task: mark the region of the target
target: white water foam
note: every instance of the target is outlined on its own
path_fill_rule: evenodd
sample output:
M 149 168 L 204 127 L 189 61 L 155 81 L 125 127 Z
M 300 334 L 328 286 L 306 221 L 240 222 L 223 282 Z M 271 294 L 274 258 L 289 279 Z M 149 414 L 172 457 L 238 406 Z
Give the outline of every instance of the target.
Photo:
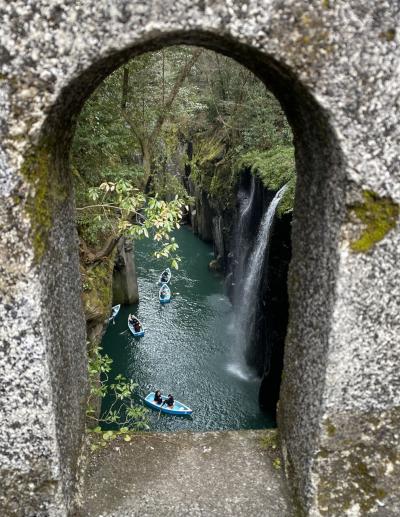
M 249 259 L 247 272 L 241 285 L 236 287 L 237 291 L 235 294 L 234 320 L 229 330 L 232 336 L 234 361 L 228 366 L 229 371 L 247 380 L 255 375 L 246 364 L 245 355 L 246 348 L 255 332 L 255 323 L 257 299 L 265 260 L 268 254 L 268 248 L 271 230 L 277 207 L 286 189 L 286 184 L 276 194 L 264 214 L 260 224 L 258 233 L 254 247 Z M 248 212 L 249 206 L 244 210 L 242 216 Z

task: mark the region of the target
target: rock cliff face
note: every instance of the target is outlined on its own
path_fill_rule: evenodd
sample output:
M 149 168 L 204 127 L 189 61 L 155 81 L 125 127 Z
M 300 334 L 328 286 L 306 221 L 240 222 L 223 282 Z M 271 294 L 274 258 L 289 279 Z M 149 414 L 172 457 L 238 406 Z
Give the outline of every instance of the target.
M 86 266 L 81 262 L 80 266 L 83 289 L 82 298 L 86 322 L 86 327 L 87 339 L 90 343 L 91 348 L 99 344 L 105 328 L 105 324 L 108 319 L 111 310 L 112 296 L 112 275 L 116 252 L 114 250 L 111 256 L 96 264 Z
M 133 254 L 134 245 L 131 240 L 121 238 L 118 244 L 112 280 L 113 304 L 131 304 L 136 303 L 139 299 L 134 253 Z
M 262 379 L 259 395 L 260 406 L 269 412 L 275 415 L 278 401 L 283 367 L 284 344 L 287 330 L 288 316 L 288 296 L 287 285 L 288 269 L 291 256 L 291 214 L 286 214 L 281 217 L 276 216 L 269 246 L 268 269 L 264 271 L 261 300 L 263 309 L 260 324 L 261 334 L 259 344 L 264 351 Z
M 191 209 L 189 215 L 189 221 L 195 234 L 204 241 L 213 243 L 214 249 L 215 260 L 210 263 L 212 268 L 228 274 L 229 265 L 230 259 L 229 255 L 232 247 L 232 234 L 236 211 L 236 207 L 228 208 L 223 208 L 219 206 L 218 202 L 212 199 L 209 195 L 207 191 L 197 186 L 189 179 L 186 186 L 190 195 L 195 198 L 195 205 Z
M 215 258 L 209 265 L 215 270 L 219 270 L 225 274 L 227 291 L 233 303 L 235 303 L 234 289 L 239 282 L 238 276 L 245 274 L 250 251 L 254 244 L 261 219 L 266 208 L 274 197 L 275 192 L 265 189 L 260 179 L 251 175 L 249 171 L 245 171 L 240 175 L 238 183 L 232 195 L 237 200 L 228 208 L 222 208 L 216 200 L 212 199 L 206 191 L 198 187 L 189 179 L 187 185 L 190 195 L 195 196 L 195 205 L 190 214 L 190 220 L 194 232 L 203 240 L 213 242 Z M 268 261 L 265 261 L 260 281 L 256 314 L 256 331 L 251 338 L 246 354 L 246 361 L 262 380 L 259 397 L 261 407 L 275 415 L 279 392 L 283 363 L 284 345 L 288 316 L 287 276 L 291 253 L 291 213 L 280 217 L 275 217 L 268 250 Z M 245 232 L 245 240 L 238 244 L 238 229 L 240 225 L 240 211 L 239 207 L 241 195 L 248 196 L 249 202 Z M 243 264 L 243 269 L 238 264 Z

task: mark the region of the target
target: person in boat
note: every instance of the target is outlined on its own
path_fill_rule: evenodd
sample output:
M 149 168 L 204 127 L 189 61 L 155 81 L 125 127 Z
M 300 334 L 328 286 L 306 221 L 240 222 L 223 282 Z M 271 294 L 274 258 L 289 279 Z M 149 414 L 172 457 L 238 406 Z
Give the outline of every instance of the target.
M 134 328 L 135 332 L 140 332 L 141 328 L 141 326 L 139 320 L 135 319 L 134 324 Z
M 167 294 L 167 289 L 164 287 L 161 291 L 160 295 L 162 299 L 166 298 Z
M 163 401 L 162 405 L 164 405 L 166 404 L 169 409 L 172 409 L 174 405 L 174 398 L 172 394 L 168 394 L 168 398 Z
M 135 323 L 140 321 L 133 315 L 133 314 L 129 314 L 129 322 L 133 325 L 137 324 Z
M 162 404 L 162 397 L 160 389 L 159 391 L 158 389 L 155 393 L 154 398 L 154 403 L 155 401 L 158 405 Z
M 161 278 L 161 282 L 166 282 L 168 279 L 168 274 L 165 270 L 162 274 Z

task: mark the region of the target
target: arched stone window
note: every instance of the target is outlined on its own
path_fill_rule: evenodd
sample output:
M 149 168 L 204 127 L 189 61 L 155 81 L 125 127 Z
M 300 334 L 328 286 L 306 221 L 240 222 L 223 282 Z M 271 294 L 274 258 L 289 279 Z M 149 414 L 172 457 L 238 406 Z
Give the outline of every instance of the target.
M 282 2 L 138 1 L 63 3 L 51 6 L 44 0 L 31 4 L 18 0 L 3 6 L 0 31 L 8 46 L 1 48 L 0 97 L 3 107 L 0 119 L 1 269 L 1 296 L 2 344 L 0 348 L 1 432 L 0 472 L 3 488 L 0 504 L 6 514 L 24 508 L 28 514 L 66 515 L 74 499 L 78 458 L 81 451 L 86 383 L 85 334 L 81 307 L 73 197 L 69 167 L 69 153 L 75 118 L 87 97 L 109 73 L 137 54 L 177 43 L 203 46 L 230 56 L 254 72 L 278 98 L 294 131 L 298 179 L 293 228 L 293 256 L 289 277 L 290 309 L 279 422 L 289 482 L 305 513 L 339 515 L 357 506 L 368 511 L 398 486 L 398 442 L 395 437 L 400 400 L 398 367 L 399 297 L 398 264 L 400 246 L 397 222 L 400 193 L 396 147 L 400 139 L 395 110 L 399 63 L 396 31 L 400 14 L 386 2 L 369 2 L 373 17 L 361 1 L 355 6 L 338 6 L 333 2 Z

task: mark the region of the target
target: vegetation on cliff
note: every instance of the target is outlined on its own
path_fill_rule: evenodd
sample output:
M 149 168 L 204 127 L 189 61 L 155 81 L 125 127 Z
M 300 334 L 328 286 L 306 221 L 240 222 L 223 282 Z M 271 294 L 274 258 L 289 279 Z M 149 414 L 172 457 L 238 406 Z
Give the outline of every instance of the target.
M 259 80 L 249 71 L 230 59 L 211 52 L 204 52 L 200 57 L 197 65 L 205 84 L 199 92 L 199 100 L 202 107 L 190 135 L 193 146 L 193 152 L 188 161 L 191 169 L 191 178 L 196 186 L 207 192 L 218 206 L 224 209 L 234 205 L 238 182 L 242 172 L 247 169 L 259 176 L 267 188 L 276 190 L 289 181 L 289 187 L 282 202 L 280 213 L 288 212 L 293 206 L 295 179 L 294 150 L 292 144 L 292 134 L 285 116 L 278 102 Z
M 294 155 L 294 150 L 293 146 L 277 145 L 265 151 L 254 150 L 244 154 L 238 159 L 236 166 L 238 170 L 248 169 L 260 178 L 265 188 L 275 191 L 279 190 L 283 185 L 287 184 L 287 188 L 277 209 L 279 215 L 290 212 L 293 208 L 296 179 L 296 173 Z

